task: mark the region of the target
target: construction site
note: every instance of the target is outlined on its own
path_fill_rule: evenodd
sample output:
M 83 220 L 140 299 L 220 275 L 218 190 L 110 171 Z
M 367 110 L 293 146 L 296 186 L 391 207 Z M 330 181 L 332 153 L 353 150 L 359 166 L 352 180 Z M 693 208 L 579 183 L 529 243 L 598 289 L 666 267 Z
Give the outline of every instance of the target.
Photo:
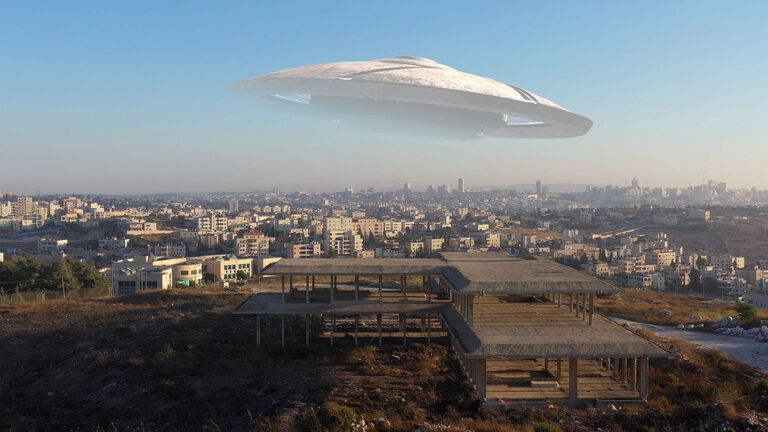
M 347 259 L 343 258 L 283 259 L 264 270 L 265 277 L 280 277 L 281 292 L 261 292 L 249 298 L 234 310 L 234 314 L 254 316 L 257 345 L 269 334 L 280 334 L 280 344 L 286 345 L 286 327 L 295 335 L 296 322 L 305 321 L 304 341 L 305 345 L 349 343 L 372 345 L 407 343 L 409 339 L 429 342 L 438 337 L 451 346 L 479 399 L 488 407 L 561 405 L 571 407 L 636 404 L 644 404 L 648 396 L 649 380 L 649 359 L 671 357 L 664 349 L 595 313 L 595 295 L 613 293 L 619 289 L 587 275 L 545 259 L 527 259 L 502 253 L 442 253 L 439 258 L 409 259 Z

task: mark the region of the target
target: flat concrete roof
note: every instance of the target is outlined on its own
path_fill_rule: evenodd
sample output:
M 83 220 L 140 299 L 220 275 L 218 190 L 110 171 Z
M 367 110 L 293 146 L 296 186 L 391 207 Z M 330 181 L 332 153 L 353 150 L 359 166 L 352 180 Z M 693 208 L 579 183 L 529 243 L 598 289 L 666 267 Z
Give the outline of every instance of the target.
M 585 293 L 616 292 L 621 290 L 585 273 L 544 258 L 527 259 L 503 253 L 457 253 L 445 252 L 441 254 L 448 264 L 443 275 L 453 289 L 462 293 L 509 294 Z
M 345 258 L 283 259 L 269 266 L 262 274 L 269 275 L 340 275 L 344 276 L 413 275 L 440 275 L 454 291 L 471 294 L 525 294 L 618 292 L 620 290 L 598 279 L 571 268 L 543 258 L 525 259 L 504 253 L 441 253 L 442 259 L 432 258 L 421 259 L 405 258 Z
M 383 275 L 388 276 L 405 274 L 410 275 L 439 275 L 447 264 L 444 260 L 431 258 L 290 258 L 278 260 L 261 272 L 266 275 L 309 275 L 374 276 Z
M 452 305 L 446 305 L 442 313 L 450 332 L 456 337 L 467 357 L 474 358 L 593 358 L 607 357 L 620 358 L 644 357 L 667 358 L 670 354 L 662 348 L 598 314 L 593 315 L 593 325 L 569 312 L 568 308 L 551 304 L 531 303 L 507 303 L 498 309 L 498 314 L 484 317 L 475 315 L 476 324 L 470 327 Z

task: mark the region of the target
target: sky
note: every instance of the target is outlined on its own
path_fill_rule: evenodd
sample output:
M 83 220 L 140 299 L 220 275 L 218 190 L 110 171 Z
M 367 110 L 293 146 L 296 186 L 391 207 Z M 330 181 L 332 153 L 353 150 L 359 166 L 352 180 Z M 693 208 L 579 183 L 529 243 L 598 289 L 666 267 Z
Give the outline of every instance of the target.
M 96 193 L 121 194 L 271 190 L 338 191 L 345 187 L 391 189 L 409 181 L 416 190 L 465 178 L 468 188 L 535 182 L 626 185 L 636 176 L 642 185 L 687 187 L 714 178 L 730 186 L 768 188 L 768 1 L 559 1 L 437 2 L 419 1 L 197 2 L 155 1 L 14 1 L 0 2 L 0 188 L 20 193 Z M 594 127 L 585 137 L 551 140 L 451 140 L 401 137 L 349 129 L 325 121 L 300 119 L 232 97 L 225 88 L 230 82 L 296 66 L 341 61 L 360 61 L 393 56 L 427 57 L 460 70 L 524 88 L 594 121 Z

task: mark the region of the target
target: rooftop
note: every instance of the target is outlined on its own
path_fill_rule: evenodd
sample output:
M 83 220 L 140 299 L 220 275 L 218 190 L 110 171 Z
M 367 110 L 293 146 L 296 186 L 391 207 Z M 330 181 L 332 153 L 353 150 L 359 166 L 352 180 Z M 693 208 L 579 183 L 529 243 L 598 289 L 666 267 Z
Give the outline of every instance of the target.
M 264 270 L 264 275 L 338 275 L 342 276 L 365 275 L 369 276 L 422 275 L 440 275 L 456 292 L 480 294 L 602 293 L 607 292 L 618 292 L 617 288 L 581 272 L 545 259 L 524 259 L 503 253 L 441 253 L 442 259 L 435 258 L 417 259 L 351 258 L 283 259 L 271 265 Z

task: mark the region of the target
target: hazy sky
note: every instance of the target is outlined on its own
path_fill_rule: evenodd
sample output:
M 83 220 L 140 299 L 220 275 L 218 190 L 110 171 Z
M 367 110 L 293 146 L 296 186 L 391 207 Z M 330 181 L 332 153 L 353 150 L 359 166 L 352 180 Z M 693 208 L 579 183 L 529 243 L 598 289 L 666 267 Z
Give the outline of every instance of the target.
M 688 186 L 713 177 L 734 186 L 768 188 L 768 1 L 597 1 L 401 2 L 331 1 L 291 2 L 184 2 L 125 2 L 0 1 L 0 188 L 23 193 L 126 193 L 265 190 L 277 185 L 284 190 L 341 190 L 344 186 L 388 188 L 410 181 L 419 190 L 428 184 L 455 183 L 457 176 L 465 177 L 468 186 L 544 182 L 624 184 L 636 175 L 644 185 Z M 290 67 L 326 62 L 373 59 L 400 55 L 427 57 L 455 68 L 525 88 L 595 121 L 587 136 L 558 140 L 429 140 L 364 133 L 317 121 L 298 120 L 230 97 L 227 83 Z

